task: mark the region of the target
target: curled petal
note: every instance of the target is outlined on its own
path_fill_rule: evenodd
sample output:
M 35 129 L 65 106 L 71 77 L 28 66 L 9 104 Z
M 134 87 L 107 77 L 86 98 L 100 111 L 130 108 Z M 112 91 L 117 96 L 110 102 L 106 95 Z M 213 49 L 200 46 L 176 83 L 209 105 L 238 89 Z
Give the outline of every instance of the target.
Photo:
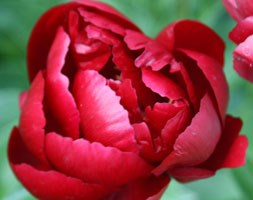
M 47 163 L 44 153 L 44 139 L 46 120 L 43 111 L 43 106 L 42 102 L 44 97 L 44 79 L 42 75 L 42 73 L 38 73 L 32 84 L 28 93 L 25 101 L 23 104 L 21 112 L 19 130 L 22 137 L 27 147 L 34 155 L 35 156 L 44 163 Z
M 69 81 L 67 77 L 62 74 L 61 71 L 63 67 L 65 62 L 65 58 L 67 54 L 70 43 L 70 39 L 68 35 L 64 31 L 64 30 L 61 26 L 57 32 L 56 36 L 48 56 L 47 72 L 46 83 L 46 94 L 48 106 L 51 110 L 52 114 L 60 125 L 61 129 L 63 130 L 63 134 L 71 137 L 75 139 L 79 137 L 79 126 L 80 120 L 79 113 L 72 95 L 68 89 L 69 85 Z
M 86 1 L 80 0 L 75 0 L 73 1 L 77 2 L 86 7 L 95 8 L 96 10 L 93 15 L 96 16 L 95 13 L 99 13 L 102 15 L 101 16 L 97 18 L 95 17 L 93 18 L 92 16 L 91 19 L 89 14 L 88 20 L 89 20 L 96 22 L 92 24 L 96 24 L 101 27 L 107 29 L 112 29 L 112 32 L 114 32 L 114 26 L 120 26 L 124 25 L 125 29 L 131 29 L 139 31 L 139 28 L 134 24 L 127 18 L 116 10 L 111 6 L 102 2 L 100 2 L 89 0 L 84 0 Z M 106 16 L 107 17 L 103 19 L 106 21 L 104 23 L 103 20 L 99 21 L 104 18 L 102 16 Z M 108 20 L 110 25 L 109 27 L 106 27 Z
M 253 52 L 252 48 L 253 42 L 253 35 L 251 36 L 250 36 L 243 42 L 238 45 L 234 51 L 233 58 L 234 56 L 234 67 L 238 74 L 246 79 L 251 82 L 253 82 Z
M 126 43 L 131 50 L 135 50 L 144 49 L 144 50 L 141 55 L 139 55 L 137 59 L 135 61 L 135 65 L 138 67 L 143 67 L 150 66 L 153 70 L 157 71 L 161 69 L 168 64 L 169 64 L 172 59 L 172 54 L 166 50 L 163 46 L 152 40 L 146 36 L 140 33 L 135 31 L 127 30 L 126 35 L 124 39 Z
M 136 91 L 133 87 L 131 82 L 129 79 L 125 79 L 119 86 L 117 91 L 116 92 L 117 95 L 121 97 L 121 103 L 128 112 L 131 123 L 134 122 L 143 120 L 142 119 L 142 115 L 138 105 L 138 101 Z
M 246 155 L 246 151 L 248 146 L 248 142 L 246 136 L 241 135 L 239 137 L 239 133 L 242 126 L 242 122 L 240 119 L 231 117 L 232 116 L 227 116 L 225 126 L 223 133 L 214 153 L 212 155 L 206 162 L 202 164 L 202 167 L 204 167 L 208 169 L 215 170 L 225 167 L 228 168 L 232 168 L 241 166 L 245 164 Z
M 161 136 L 164 144 L 169 151 L 170 151 L 173 149 L 173 145 L 178 137 L 180 133 L 182 133 L 190 122 L 191 120 L 191 113 L 189 107 L 185 106 L 186 107 L 181 108 L 181 110 L 174 116 L 167 121 L 164 127 L 161 131 Z
M 130 151 L 134 152 L 138 151 L 137 145 L 134 139 L 134 130 L 130 124 L 127 111 L 121 106 L 120 101 L 120 97 L 118 97 L 110 87 L 106 85 L 106 79 L 100 75 L 98 72 L 90 70 L 86 70 L 84 71 L 80 71 L 76 76 L 74 84 L 74 95 L 79 109 L 81 114 L 81 125 L 85 138 L 91 141 L 96 141 L 108 146 L 116 147 L 124 151 Z
M 144 68 L 142 68 L 142 79 L 145 85 L 149 88 L 154 92 L 158 94 L 163 97 L 167 97 L 169 99 L 175 100 L 180 99 L 184 99 L 185 95 L 183 90 L 173 81 L 169 79 L 169 78 L 158 72 L 154 71 Z
M 229 95 L 228 92 L 228 84 L 223 71 L 218 62 L 210 57 L 203 54 L 197 53 L 199 52 L 190 51 L 183 49 L 180 50 L 185 53 L 188 56 L 197 62 L 197 66 L 201 69 L 204 74 L 206 78 L 209 82 L 212 89 L 216 98 L 216 102 L 218 106 L 218 110 L 220 114 L 220 117 L 224 123 L 226 113 Z
M 150 108 L 152 107 L 148 107 L 145 109 L 146 119 L 147 122 L 152 129 L 153 130 L 160 133 L 160 132 L 164 127 L 168 120 L 175 116 L 182 108 L 183 107 L 178 107 L 168 103 L 156 103 L 153 107 L 153 109 Z
M 29 39 L 28 48 L 28 53 L 27 57 L 28 65 L 28 69 L 29 77 L 30 81 L 32 81 L 36 75 L 38 71 L 44 69 L 47 65 L 47 61 L 48 53 L 50 49 L 56 33 L 60 24 L 62 24 L 65 17 L 65 13 L 74 8 L 78 5 L 75 1 L 70 3 L 57 6 L 47 11 L 38 21 L 33 29 L 33 30 Z
M 199 106 L 199 100 L 196 91 L 197 90 L 194 86 L 192 78 L 188 72 L 186 68 L 187 67 L 183 65 L 183 63 L 173 60 L 171 64 L 171 68 L 170 69 L 171 73 L 180 73 L 184 81 L 184 86 L 186 87 L 187 93 L 189 100 L 192 104 L 195 110 L 197 111 Z
M 239 22 L 238 23 L 235 27 L 229 34 L 229 38 L 234 42 L 237 44 L 238 44 L 245 41 L 250 35 L 253 35 L 253 16 L 250 16 Z
M 146 160 L 152 162 L 160 161 L 160 159 L 157 154 L 155 145 L 149 129 L 146 123 L 145 122 L 139 123 L 133 124 L 136 136 L 136 139 L 140 147 L 140 156 L 144 158 Z
M 222 40 L 213 30 L 202 24 L 196 21 L 188 20 L 182 20 L 174 23 L 170 25 L 160 32 L 160 33 L 157 37 L 157 41 L 162 44 L 170 51 L 175 50 L 173 49 L 181 48 L 206 54 L 216 60 L 221 64 L 223 64 L 223 60 L 224 44 Z
M 221 133 L 221 125 L 218 116 L 211 100 L 207 93 L 202 99 L 199 112 L 196 114 L 191 123 L 186 129 L 177 139 L 174 145 L 172 153 L 168 155 L 158 167 L 153 170 L 153 173 L 156 175 L 162 174 L 163 172 L 176 166 L 192 166 L 197 165 L 207 160 L 211 155 L 215 149 L 220 137 Z
M 92 12 L 82 8 L 78 8 L 78 10 L 80 14 L 83 18 L 83 20 L 101 28 L 112 31 L 114 33 L 124 36 L 125 34 L 125 30 L 128 29 L 133 29 L 139 31 L 139 29 L 127 20 L 126 19 L 117 17 L 115 21 L 114 18 L 115 16 L 105 12 L 101 13 L 97 12 Z
M 141 177 L 148 176 L 152 167 L 134 153 L 126 152 L 122 152 L 115 148 L 109 147 L 105 147 L 99 143 L 95 142 L 91 143 L 83 139 L 79 139 L 74 141 L 69 138 L 64 138 L 61 136 L 54 133 L 49 133 L 46 137 L 45 148 L 49 159 L 52 164 L 58 169 L 71 177 L 75 177 L 89 183 L 96 183 L 112 187 L 117 186 L 123 185 L 136 179 Z

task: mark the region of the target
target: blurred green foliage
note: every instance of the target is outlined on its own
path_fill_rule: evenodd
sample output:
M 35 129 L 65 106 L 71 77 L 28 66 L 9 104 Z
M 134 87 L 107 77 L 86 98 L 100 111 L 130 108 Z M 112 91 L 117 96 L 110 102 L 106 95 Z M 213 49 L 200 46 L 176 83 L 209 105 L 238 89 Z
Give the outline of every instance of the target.
M 231 56 L 234 45 L 227 39 L 227 35 L 234 25 L 232 19 L 228 16 L 223 7 L 220 0 L 117 0 L 104 0 L 118 9 L 131 19 L 148 35 L 153 37 L 164 27 L 169 23 L 173 21 L 185 18 L 196 19 L 206 24 L 214 29 L 226 41 L 226 60 L 225 71 L 230 87 L 230 102 L 228 112 L 243 119 L 244 123 L 242 132 L 248 136 L 250 144 L 247 157 L 247 163 L 243 168 L 232 170 L 220 170 L 215 177 L 186 184 L 180 184 L 173 180 L 167 190 L 163 198 L 165 200 L 169 199 L 176 200 L 246 200 L 253 199 L 253 131 L 252 126 L 253 112 L 253 84 L 250 84 L 238 77 L 232 68 L 232 60 Z M 0 199 L 11 200 L 25 200 L 34 199 L 21 185 L 15 178 L 9 167 L 7 160 L 7 148 L 8 138 L 13 125 L 18 124 L 18 96 L 21 91 L 28 88 L 28 84 L 26 70 L 26 47 L 28 38 L 33 26 L 41 14 L 54 5 L 68 1 L 60 0 L 1 0 L 0 3 L 0 151 Z

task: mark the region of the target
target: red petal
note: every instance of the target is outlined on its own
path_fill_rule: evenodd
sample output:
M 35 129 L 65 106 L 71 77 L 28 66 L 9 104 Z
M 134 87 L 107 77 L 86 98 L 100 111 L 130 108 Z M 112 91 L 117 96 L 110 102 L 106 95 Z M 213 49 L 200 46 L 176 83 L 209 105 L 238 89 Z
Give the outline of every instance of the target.
M 181 48 L 206 54 L 216 60 L 221 64 L 223 64 L 223 60 L 224 44 L 222 40 L 213 30 L 202 24 L 196 21 L 186 20 L 181 20 L 183 21 L 178 21 L 170 25 L 160 32 L 157 38 L 157 41 L 164 45 L 170 52 L 174 49 Z
M 121 101 L 120 102 L 128 112 L 131 123 L 142 120 L 142 115 L 138 105 L 138 101 L 136 91 L 132 86 L 132 84 L 130 80 L 129 79 L 125 79 L 119 86 L 118 90 L 117 90 L 116 94 L 121 97 Z
M 36 75 L 39 70 L 46 68 L 48 53 L 50 49 L 56 33 L 59 26 L 61 26 L 65 18 L 67 12 L 77 6 L 78 4 L 74 2 L 70 2 L 72 3 L 63 4 L 59 6 L 53 8 L 47 11 L 39 20 L 36 24 L 33 30 L 29 40 L 28 47 L 28 57 L 27 55 L 28 65 L 29 77 L 30 81 L 32 81 Z
M 97 40 L 102 42 L 108 45 L 114 45 L 119 43 L 119 38 L 118 38 L 111 32 L 107 30 L 97 27 L 93 25 L 87 25 L 85 29 L 86 33 L 87 31 L 87 36 L 88 38 Z
M 45 163 L 47 163 L 46 158 L 44 154 L 44 136 L 45 132 L 44 129 L 46 122 L 46 120 L 43 111 L 43 106 L 42 102 L 44 97 L 44 79 L 42 75 L 42 73 L 38 73 L 31 86 L 27 96 L 26 100 L 23 105 L 21 112 L 19 127 L 20 133 L 23 139 L 25 144 L 29 150 L 33 153 L 34 156 L 38 157 L 39 160 Z
M 133 124 L 136 136 L 136 139 L 140 147 L 140 156 L 144 158 L 146 160 L 150 162 L 155 162 L 160 161 L 161 158 L 158 155 L 156 151 L 152 137 L 148 127 L 146 123 L 142 122 L 143 123 L 139 123 Z
M 124 25 L 125 29 L 131 29 L 139 31 L 139 28 L 134 24 L 127 18 L 111 6 L 105 3 L 96 1 L 88 0 L 82 1 L 84 0 L 75 0 L 75 2 L 77 2 L 85 6 L 90 7 L 94 9 L 94 8 L 96 9 L 94 13 L 98 13 L 102 16 L 99 16 L 102 18 L 106 16 L 107 17 L 105 21 L 109 20 L 110 21 L 110 25 L 113 24 L 115 24 Z M 98 24 L 99 22 L 99 20 L 97 19 L 89 19 L 92 20 L 97 21 Z M 103 24 L 103 19 L 101 22 L 102 26 Z M 107 28 L 111 28 L 110 26 L 108 27 L 104 27 Z M 107 19 L 108 18 L 110 19 Z
M 223 71 L 219 63 L 218 63 L 213 59 L 205 55 L 201 54 L 200 53 L 186 50 L 180 50 L 183 52 L 188 56 L 197 62 L 197 65 L 202 71 L 209 82 L 212 89 L 216 98 L 217 103 L 221 118 L 224 122 L 226 113 L 227 107 L 229 94 L 228 93 L 228 85 Z
M 187 90 L 187 95 L 188 93 L 189 100 L 193 105 L 193 106 L 197 113 L 197 111 L 199 107 L 199 101 L 198 97 L 196 93 L 197 88 L 195 88 L 193 82 L 192 78 L 186 69 L 186 68 L 183 64 L 183 63 L 173 60 L 171 64 L 171 68 L 170 69 L 171 73 L 173 73 L 180 72 L 182 77 L 184 81 L 184 84 Z M 187 68 L 189 69 L 188 66 Z
M 80 14 L 83 18 L 83 20 L 101 28 L 108 30 L 109 30 L 114 33 L 124 36 L 125 34 L 125 30 L 130 29 L 136 30 L 139 31 L 139 29 L 127 20 L 124 19 L 118 16 L 110 15 L 109 13 L 96 11 L 96 12 L 89 11 L 82 8 L 78 8 L 78 10 Z
M 247 138 L 244 136 L 239 136 L 239 132 L 242 126 L 242 122 L 240 119 L 231 117 L 232 116 L 227 116 L 224 130 L 221 138 L 218 144 L 214 153 L 213 154 L 202 166 L 208 169 L 215 170 L 225 167 L 230 168 L 238 167 L 243 165 L 245 164 L 246 154 L 246 150 L 248 146 Z
M 106 189 L 100 185 L 96 184 L 89 184 L 81 182 L 79 179 L 72 178 L 53 170 L 50 170 L 49 166 L 42 165 L 28 150 L 20 137 L 18 129 L 14 128 L 10 138 L 8 149 L 9 162 L 16 176 L 21 182 L 32 194 L 41 199 L 65 199 L 68 197 L 77 199 L 101 197 L 109 192 Z M 48 170 L 50 171 L 43 171 Z
M 248 145 L 248 141 L 246 136 L 242 135 L 243 136 L 238 136 L 233 143 L 230 148 L 228 153 L 227 153 L 226 157 L 222 166 L 224 168 L 232 168 L 239 167 L 245 164 L 246 162 L 246 152 Z
M 243 13 L 240 13 L 239 8 L 238 10 L 237 0 L 222 0 L 223 3 L 226 9 L 229 13 L 234 19 L 234 20 L 239 21 L 243 19 L 245 17 L 241 14 Z
M 135 65 L 138 67 L 143 67 L 150 66 L 155 71 L 162 69 L 165 65 L 169 64 L 172 59 L 172 55 L 161 45 L 154 41 L 149 38 L 141 33 L 135 31 L 127 30 L 126 35 L 124 39 L 129 48 L 132 50 L 144 49 L 143 53 L 140 55 L 138 57 L 135 61 Z
M 136 90 L 136 92 L 139 102 L 144 108 L 147 106 L 153 105 L 155 103 L 161 98 L 159 95 L 154 93 L 150 88 L 146 87 L 142 80 L 141 70 L 133 66 L 129 66 L 123 71 L 122 72 L 122 79 L 130 79 L 134 89 Z
M 168 185 L 170 180 L 168 176 L 153 177 L 152 175 L 152 177 L 145 179 L 140 180 L 128 185 L 120 192 L 114 194 L 107 199 L 110 200 L 145 200 L 143 199 L 152 200 L 159 200 Z
M 177 114 L 167 121 L 164 127 L 161 131 L 161 137 L 163 141 L 163 144 L 166 146 L 167 150 L 171 151 L 173 148 L 173 146 L 180 133 L 182 133 L 189 124 L 191 120 L 191 113 L 189 107 L 185 106 L 177 113 Z
M 175 100 L 179 99 L 183 99 L 185 96 L 184 91 L 174 82 L 170 79 L 159 72 L 154 71 L 144 68 L 142 68 L 142 79 L 145 85 L 149 88 L 154 92 L 158 94 L 163 97 L 167 97 L 169 99 Z
M 235 27 L 229 34 L 229 38 L 234 42 L 237 44 L 238 44 L 245 41 L 245 39 L 251 35 L 253 35 L 253 16 L 250 16 L 239 22 L 238 23 Z
M 17 129 L 19 128 L 14 127 L 11 133 L 8 146 L 8 154 L 9 162 L 14 165 L 17 164 L 19 164 L 25 162 L 30 164 L 39 168 L 47 169 L 49 166 L 49 165 L 46 159 L 41 162 L 41 158 L 36 155 L 28 149 L 22 138 L 19 130 Z M 45 155 L 42 156 L 44 156 L 44 160 L 45 159 Z
M 46 87 L 46 94 L 47 102 L 52 114 L 59 124 L 62 131 L 63 129 L 63 134 L 71 137 L 75 139 L 79 137 L 79 129 L 80 117 L 74 100 L 69 90 L 68 89 L 69 85 L 69 81 L 67 77 L 62 74 L 61 71 L 63 67 L 70 43 L 69 37 L 64 31 L 62 27 L 58 29 L 56 36 L 49 53 L 48 60 L 47 68 Z
M 153 107 L 153 109 L 150 108 L 152 107 L 146 107 L 145 111 L 146 115 L 146 120 L 149 125 L 154 132 L 160 133 L 161 131 L 164 127 L 168 120 L 175 116 L 182 108 L 183 107 L 179 106 L 178 107 L 168 103 L 156 103 Z
M 77 75 L 74 84 L 74 92 L 75 98 L 81 114 L 81 125 L 85 138 L 91 141 L 96 141 L 101 143 L 106 146 L 110 146 L 118 148 L 124 151 L 130 151 L 134 152 L 138 151 L 137 148 L 136 142 L 134 138 L 134 131 L 129 121 L 127 111 L 122 107 L 120 103 L 120 99 L 106 84 L 106 79 L 100 75 L 96 71 L 88 70 L 80 71 Z
M 103 186 L 96 184 L 88 183 L 90 184 L 84 183 L 78 179 L 67 176 L 59 172 L 53 170 L 49 171 L 42 171 L 35 168 L 29 165 L 25 164 L 21 164 L 17 165 L 13 165 L 12 168 L 19 179 L 26 188 L 35 196 L 40 199 L 98 199 L 103 197 L 109 192 Z
M 176 180 L 184 183 L 187 182 L 193 181 L 195 180 L 207 178 L 214 175 L 215 173 L 215 172 L 208 170 L 200 168 L 188 167 L 186 168 L 179 168 L 171 170 L 170 173 Z
M 86 28 L 86 29 L 80 32 L 77 37 L 74 44 L 74 48 L 76 61 L 79 67 L 84 70 L 87 69 L 93 69 L 98 71 L 102 69 L 105 66 L 109 59 L 111 55 L 111 51 L 110 47 L 106 44 L 98 40 L 91 39 L 86 36 L 88 33 L 90 37 L 92 33 L 89 33 L 85 32 L 91 29 L 87 27 Z M 101 31 L 100 36 L 101 37 L 105 37 Z
M 235 0 L 239 11 L 244 18 L 248 16 L 249 16 L 253 15 L 253 9 L 252 0 Z
M 251 36 L 250 36 L 243 42 L 238 45 L 235 50 L 234 53 L 233 58 L 234 56 L 234 67 L 236 71 L 237 71 L 239 75 L 251 82 L 253 82 L 253 52 L 251 46 L 252 48 L 253 42 L 253 35 Z
M 173 152 L 166 158 L 164 160 L 157 168 L 153 170 L 153 173 L 157 175 L 161 174 L 165 171 L 174 166 L 191 166 L 199 164 L 207 160 L 214 151 L 220 137 L 221 131 L 221 127 L 219 119 L 212 103 L 210 99 L 209 95 L 206 94 L 203 98 L 201 102 L 200 109 L 199 111 L 192 120 L 191 124 L 188 126 L 184 132 L 180 134 L 175 143 Z
M 51 134 L 47 134 L 45 146 L 48 158 L 55 167 L 68 176 L 75 177 L 89 183 L 96 183 L 109 186 L 118 186 L 123 185 L 136 179 L 141 177 L 148 176 L 152 167 L 149 165 L 137 155 L 133 153 L 127 152 L 122 152 L 115 148 L 109 147 L 105 147 L 99 143 L 95 142 L 91 143 L 83 139 L 79 139 L 74 141 L 69 138 L 64 138 L 61 136 L 54 133 L 49 133 Z

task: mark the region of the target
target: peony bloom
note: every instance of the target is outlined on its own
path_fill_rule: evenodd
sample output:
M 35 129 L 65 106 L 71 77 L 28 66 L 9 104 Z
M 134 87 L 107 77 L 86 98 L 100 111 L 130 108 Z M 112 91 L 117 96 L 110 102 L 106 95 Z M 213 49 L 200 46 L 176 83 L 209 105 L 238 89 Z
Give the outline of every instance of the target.
M 28 91 L 21 94 L 20 99 L 21 112 L 19 125 L 13 128 L 10 139 L 8 152 L 10 165 L 16 176 L 33 195 L 40 199 L 108 199 L 112 200 L 159 199 L 172 177 L 183 183 L 212 176 L 218 169 L 226 167 L 233 168 L 244 164 L 247 145 L 247 137 L 238 135 L 242 124 L 240 120 L 226 115 L 226 109 L 228 101 L 228 87 L 222 70 L 224 44 L 213 31 L 198 22 L 187 20 L 175 22 L 164 29 L 155 40 L 146 36 L 131 22 L 111 7 L 102 3 L 87 0 L 72 2 L 54 7 L 42 16 L 32 32 L 28 47 L 28 69 L 31 85 Z
M 237 23 L 234 29 L 229 34 L 230 39 L 238 45 L 235 49 L 233 54 L 234 60 L 234 67 L 238 74 L 247 80 L 253 83 L 253 5 L 251 0 L 222 0 L 224 5 L 228 12 L 234 19 Z

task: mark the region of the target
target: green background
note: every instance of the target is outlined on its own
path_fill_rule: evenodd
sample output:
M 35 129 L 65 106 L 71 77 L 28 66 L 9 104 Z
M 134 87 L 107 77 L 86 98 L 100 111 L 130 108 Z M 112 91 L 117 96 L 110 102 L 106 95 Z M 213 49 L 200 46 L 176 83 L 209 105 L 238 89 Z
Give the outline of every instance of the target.
M 225 70 L 230 87 L 230 101 L 228 111 L 232 115 L 243 118 L 244 124 L 242 132 L 248 136 L 250 144 L 247 155 L 247 164 L 242 168 L 231 170 L 226 169 L 218 172 L 216 176 L 205 180 L 201 180 L 186 184 L 180 184 L 173 180 L 164 195 L 162 199 L 181 200 L 248 200 L 253 199 L 253 133 L 252 124 L 253 114 L 252 110 L 253 106 L 253 85 L 238 77 L 232 68 L 232 52 L 234 45 L 227 38 L 227 34 L 235 24 L 225 11 L 220 0 L 104 0 L 115 7 L 122 12 L 133 21 L 148 35 L 153 37 L 164 27 L 172 21 L 187 18 L 199 20 L 216 30 L 216 32 L 226 41 L 226 61 Z M 67 2 L 62 0 L 0 0 L 0 199 L 9 200 L 25 200 L 34 199 L 21 185 L 15 178 L 8 165 L 6 153 L 7 143 L 11 128 L 18 123 L 18 94 L 23 90 L 28 89 L 28 84 L 26 70 L 26 44 L 33 26 L 39 16 L 49 8 L 62 2 Z

